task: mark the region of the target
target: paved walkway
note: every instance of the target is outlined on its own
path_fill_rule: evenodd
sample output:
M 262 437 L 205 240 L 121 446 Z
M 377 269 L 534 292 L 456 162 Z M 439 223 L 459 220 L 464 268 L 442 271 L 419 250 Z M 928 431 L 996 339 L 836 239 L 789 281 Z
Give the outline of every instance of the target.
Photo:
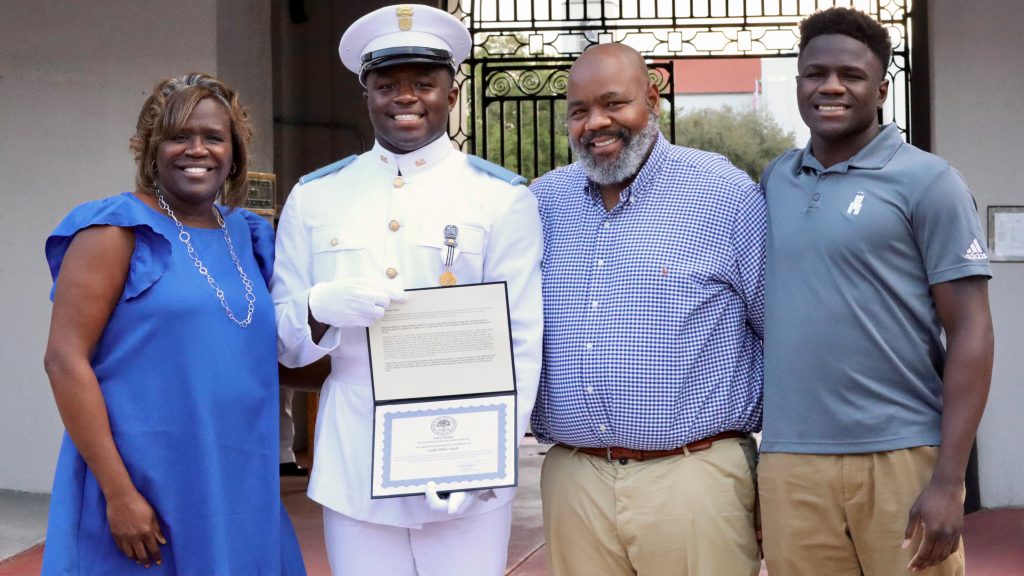
M 1024 576 L 1024 509 L 982 511 L 967 517 L 965 531 L 969 576 Z M 547 576 L 538 478 L 545 448 L 528 439 L 521 450 L 520 463 L 520 488 L 514 506 L 514 517 L 506 576 Z M 283 478 L 282 483 L 282 495 L 296 529 L 310 576 L 328 576 L 329 572 L 322 537 L 322 520 L 320 507 L 305 497 L 305 479 Z M 38 576 L 43 546 L 37 546 L 0 564 L 0 576 Z M 6 522 L 6 518 L 0 516 L 0 526 Z M 474 576 L 455 574 L 451 576 Z
M 0 491 L 0 563 L 4 559 L 15 555 L 42 542 L 45 536 L 46 517 L 49 503 L 49 495 L 31 494 L 9 491 Z

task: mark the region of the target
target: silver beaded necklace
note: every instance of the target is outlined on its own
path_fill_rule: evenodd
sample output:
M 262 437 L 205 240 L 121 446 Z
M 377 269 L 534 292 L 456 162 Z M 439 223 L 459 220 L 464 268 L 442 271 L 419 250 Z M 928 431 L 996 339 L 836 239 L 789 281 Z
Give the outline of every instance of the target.
M 251 323 L 254 310 L 255 297 L 252 290 L 252 283 L 243 269 L 233 247 L 232 241 L 220 212 L 213 206 L 213 212 L 217 222 L 222 230 L 227 248 L 239 274 L 246 292 L 245 297 L 248 304 L 247 317 L 241 321 L 237 320 L 233 312 L 225 300 L 224 293 L 198 257 L 190 242 L 190 236 L 173 212 L 158 187 L 154 186 L 153 189 L 159 205 L 173 220 L 179 231 L 178 238 L 186 248 L 187 253 L 197 270 L 214 290 L 228 318 L 242 328 L 248 327 Z

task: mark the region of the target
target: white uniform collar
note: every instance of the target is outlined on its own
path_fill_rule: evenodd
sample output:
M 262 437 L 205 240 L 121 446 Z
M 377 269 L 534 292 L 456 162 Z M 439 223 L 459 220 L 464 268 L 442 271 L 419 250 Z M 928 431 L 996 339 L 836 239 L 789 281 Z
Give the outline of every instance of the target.
M 372 150 L 372 157 L 379 166 L 393 174 L 400 174 L 404 176 L 412 175 L 429 169 L 437 165 L 454 150 L 453 145 L 447 134 L 442 134 L 439 138 L 415 151 L 399 155 L 388 150 L 376 141 Z

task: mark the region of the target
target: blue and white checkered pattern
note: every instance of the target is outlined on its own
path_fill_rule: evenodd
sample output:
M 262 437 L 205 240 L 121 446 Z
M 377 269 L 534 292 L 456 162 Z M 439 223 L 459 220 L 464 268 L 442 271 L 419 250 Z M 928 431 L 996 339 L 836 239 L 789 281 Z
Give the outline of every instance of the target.
M 589 447 L 617 446 L 647 450 L 669 449 L 728 430 L 755 431 L 760 429 L 762 409 L 763 280 L 765 249 L 765 203 L 759 187 L 720 155 L 672 145 L 660 136 L 648 160 L 613 211 L 606 212 L 597 190 L 577 163 L 545 175 L 530 186 L 538 198 L 544 229 L 543 291 L 545 319 L 544 358 L 540 389 L 532 419 L 532 430 L 541 441 Z

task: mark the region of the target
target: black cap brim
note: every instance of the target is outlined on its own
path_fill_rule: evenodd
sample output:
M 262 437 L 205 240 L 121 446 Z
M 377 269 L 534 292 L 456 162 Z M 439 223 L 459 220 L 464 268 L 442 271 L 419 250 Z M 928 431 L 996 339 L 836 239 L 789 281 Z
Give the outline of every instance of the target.
M 421 64 L 447 67 L 454 75 L 455 69 L 451 53 L 445 50 L 423 47 L 392 47 L 367 53 L 361 57 L 362 63 L 359 75 L 360 84 L 364 84 L 366 76 L 371 71 L 402 64 Z

